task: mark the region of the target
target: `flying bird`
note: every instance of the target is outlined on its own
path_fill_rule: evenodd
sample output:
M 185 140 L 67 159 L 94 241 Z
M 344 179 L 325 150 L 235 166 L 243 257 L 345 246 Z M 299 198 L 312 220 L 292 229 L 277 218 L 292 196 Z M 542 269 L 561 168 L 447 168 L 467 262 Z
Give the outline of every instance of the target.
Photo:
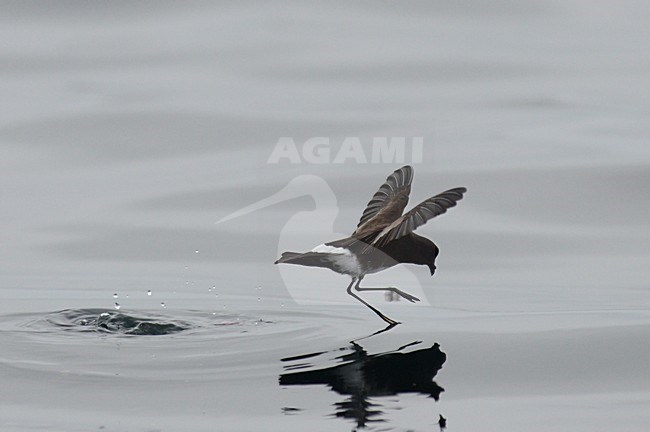
M 368 203 L 355 230 L 351 236 L 319 245 L 310 251 L 302 253 L 294 252 L 284 252 L 274 264 L 290 264 L 326 268 L 353 278 L 347 289 L 347 293 L 368 307 L 391 327 L 399 323 L 388 317 L 352 291 L 390 291 L 412 302 L 420 299 L 394 287 L 361 287 L 360 284 L 365 275 L 379 272 L 401 263 L 409 263 L 428 266 L 432 276 L 436 271 L 435 261 L 439 251 L 438 247 L 430 240 L 412 233 L 419 227 L 433 218 L 446 212 L 448 208 L 454 207 L 466 191 L 464 187 L 453 188 L 425 200 L 407 212 L 403 213 L 408 203 L 413 177 L 413 167 L 404 166 L 391 174 Z

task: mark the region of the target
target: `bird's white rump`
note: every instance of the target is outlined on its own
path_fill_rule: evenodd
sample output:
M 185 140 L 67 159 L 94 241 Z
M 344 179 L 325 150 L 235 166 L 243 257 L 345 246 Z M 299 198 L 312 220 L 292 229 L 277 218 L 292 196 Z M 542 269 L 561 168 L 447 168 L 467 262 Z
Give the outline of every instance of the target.
M 341 255 L 346 255 L 350 256 L 351 255 L 351 251 L 347 249 L 332 246 L 323 244 L 321 244 L 312 249 L 311 252 L 320 253 L 325 253 Z

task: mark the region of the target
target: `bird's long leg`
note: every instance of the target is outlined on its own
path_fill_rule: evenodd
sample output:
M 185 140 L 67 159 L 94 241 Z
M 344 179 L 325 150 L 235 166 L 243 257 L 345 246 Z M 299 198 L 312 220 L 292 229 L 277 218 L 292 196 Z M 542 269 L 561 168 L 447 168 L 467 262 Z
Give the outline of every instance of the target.
M 354 277 L 347 289 L 347 293 L 365 305 L 378 315 L 381 319 L 388 323 L 391 327 L 400 323 L 389 318 L 354 293 L 352 289 L 356 282 L 360 281 L 361 278 L 357 279 Z
M 349 343 L 353 344 L 356 342 L 361 341 L 380 334 L 386 332 L 390 330 L 396 326 L 396 324 L 388 324 L 386 327 L 371 334 L 354 340 Z
M 357 282 L 355 289 L 358 291 L 390 291 L 402 297 L 411 302 L 416 302 L 421 300 L 416 297 L 398 289 L 399 288 L 391 287 L 380 288 L 370 287 L 360 287 L 359 285 L 363 277 L 360 277 Z

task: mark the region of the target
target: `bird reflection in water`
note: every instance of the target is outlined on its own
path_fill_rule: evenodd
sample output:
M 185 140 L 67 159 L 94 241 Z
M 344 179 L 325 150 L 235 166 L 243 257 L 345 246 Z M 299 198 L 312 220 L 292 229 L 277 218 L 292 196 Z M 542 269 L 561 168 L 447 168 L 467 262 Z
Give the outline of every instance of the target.
M 335 404 L 335 417 L 350 419 L 356 422 L 357 428 L 364 428 L 370 422 L 385 421 L 382 417 L 381 405 L 375 402 L 371 402 L 371 398 L 390 396 L 406 393 L 411 393 L 427 395 L 437 401 L 443 390 L 433 379 L 446 360 L 446 356 L 437 342 L 431 347 L 408 352 L 403 351 L 422 342 L 417 341 L 401 347 L 394 351 L 375 354 L 368 354 L 364 348 L 357 343 L 351 342 L 350 352 L 336 358 L 338 365 L 314 370 L 300 371 L 313 366 L 305 360 L 321 356 L 323 352 L 282 359 L 286 364 L 284 368 L 286 373 L 280 375 L 279 381 L 281 386 L 325 384 L 339 394 L 348 396 L 345 400 Z

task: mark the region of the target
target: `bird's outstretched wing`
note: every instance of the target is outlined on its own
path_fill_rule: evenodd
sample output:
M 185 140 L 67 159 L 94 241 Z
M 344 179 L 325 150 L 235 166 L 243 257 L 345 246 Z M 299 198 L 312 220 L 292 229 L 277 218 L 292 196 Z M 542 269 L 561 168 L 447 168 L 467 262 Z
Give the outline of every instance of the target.
M 387 178 L 385 182 L 374 195 L 368 204 L 362 215 L 356 230 L 353 234 L 354 237 L 363 238 L 380 231 L 389 225 L 401 216 L 408 202 L 413 176 L 413 171 L 412 167 L 407 165 L 395 171 Z
M 460 187 L 448 190 L 426 200 L 419 204 L 386 227 L 375 237 L 371 244 L 372 247 L 378 248 L 385 245 L 391 241 L 398 239 L 410 233 L 431 219 L 446 212 L 446 210 L 456 205 L 457 201 L 461 200 L 467 189 L 463 187 Z

